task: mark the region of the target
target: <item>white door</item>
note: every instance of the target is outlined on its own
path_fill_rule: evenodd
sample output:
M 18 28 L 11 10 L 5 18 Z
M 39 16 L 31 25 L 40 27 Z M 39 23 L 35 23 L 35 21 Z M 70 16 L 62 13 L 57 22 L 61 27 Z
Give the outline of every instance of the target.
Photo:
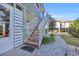
M 0 5 L 0 54 L 4 53 L 14 48 L 14 44 L 13 35 L 13 8 L 7 4 L 5 3 L 6 4 L 3 3 L 1 4 Z
M 15 47 L 19 46 L 23 44 L 23 11 L 20 5 L 16 5 L 15 9 L 14 10 L 14 37 L 15 41 L 14 39 L 14 45 Z

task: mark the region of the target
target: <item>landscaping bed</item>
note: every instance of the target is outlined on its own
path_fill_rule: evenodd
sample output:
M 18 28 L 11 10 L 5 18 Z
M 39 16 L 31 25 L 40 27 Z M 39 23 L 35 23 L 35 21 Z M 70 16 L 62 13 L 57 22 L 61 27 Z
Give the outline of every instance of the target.
M 50 34 L 50 35 L 43 38 L 42 44 L 47 44 L 51 43 L 55 41 L 55 34 Z
M 67 44 L 73 45 L 79 47 L 79 38 L 74 37 L 68 34 L 61 34 L 61 36 L 65 41 Z

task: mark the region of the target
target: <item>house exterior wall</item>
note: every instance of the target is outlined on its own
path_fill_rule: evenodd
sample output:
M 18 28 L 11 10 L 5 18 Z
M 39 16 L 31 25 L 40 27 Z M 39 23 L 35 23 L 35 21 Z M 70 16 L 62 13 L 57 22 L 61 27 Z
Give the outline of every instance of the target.
M 56 24 L 55 28 L 60 28 L 60 22 L 56 22 Z
M 44 34 L 46 25 L 48 21 L 49 17 L 48 13 L 45 17 L 44 14 L 45 10 L 43 9 L 43 5 L 39 4 L 40 8 L 37 8 L 35 4 L 36 3 L 33 3 L 29 4 L 31 3 L 27 4 L 29 3 L 25 4 L 18 4 L 21 8 L 22 6 L 22 13 L 19 9 L 18 11 L 16 7 L 17 4 L 16 3 L 11 6 L 12 5 L 5 3 L 7 4 L 0 4 L 0 5 L 4 5 L 3 6 L 10 9 L 11 10 L 10 13 L 10 29 L 9 27 L 10 32 L 10 36 L 5 38 L 0 38 L 0 54 L 1 54 L 10 50 L 23 44 L 24 42 L 23 41 L 28 38 L 26 37 L 30 35 L 32 30 L 37 27 L 38 32 L 39 36 L 38 39 L 39 37 L 39 43 L 38 41 L 39 47 L 40 47 Z M 41 18 L 41 13 L 43 15 Z M 42 21 L 41 19 L 42 17 Z M 29 23 L 28 21 L 29 19 Z M 19 30 L 16 30 L 17 29 Z M 28 32 L 30 33 L 27 33 Z
M 1 5 L 6 8 L 10 9 L 10 18 L 9 31 L 10 32 L 8 37 L 6 37 L 0 38 L 0 54 L 4 53 L 14 48 L 15 47 L 19 46 L 23 44 L 23 20 L 24 22 L 23 17 L 24 19 L 23 14 L 24 11 L 22 10 L 23 11 L 22 12 L 16 8 L 16 4 L 11 5 L 6 3 L 2 4 L 4 3 L 0 4 Z M 23 7 L 20 5 L 18 5 L 22 7 L 23 10 Z
M 41 14 L 39 8 L 37 10 L 37 8 L 34 3 L 26 3 L 24 4 L 25 3 L 21 4 L 28 10 L 31 11 L 32 15 L 33 14 L 40 19 L 41 18 Z
M 59 32 L 65 31 L 67 31 L 65 30 L 69 28 L 69 22 L 67 21 L 56 21 L 56 25 L 55 28 L 57 31 L 57 32 L 61 33 Z
M 66 22 L 65 24 L 65 28 L 69 28 L 69 22 Z
M 57 21 L 56 24 L 55 28 L 60 28 L 61 25 L 61 28 L 68 28 L 69 26 L 69 22 L 65 22 Z
M 4 7 L 9 9 L 10 11 L 10 18 L 9 31 L 9 36 L 7 37 L 3 37 L 1 38 L 0 36 L 0 54 L 5 53 L 5 52 L 10 50 L 14 48 L 14 38 L 13 40 L 14 36 L 14 29 L 13 31 L 14 27 L 13 29 L 14 22 L 13 24 L 14 20 L 13 22 L 13 17 L 14 13 L 13 15 L 14 11 L 13 13 L 13 8 L 7 4 L 5 3 L 1 3 L 0 5 Z

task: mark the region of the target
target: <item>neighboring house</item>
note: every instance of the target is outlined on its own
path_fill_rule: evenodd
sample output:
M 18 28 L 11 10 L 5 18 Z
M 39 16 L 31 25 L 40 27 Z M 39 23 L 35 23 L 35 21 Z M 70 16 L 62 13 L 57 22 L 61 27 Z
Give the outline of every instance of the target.
M 70 21 L 61 20 L 57 20 L 59 21 L 56 21 L 56 24 L 54 32 L 56 32 L 60 34 L 60 32 L 67 32 L 68 30 Z
M 4 53 L 14 48 L 24 44 L 25 43 L 26 43 L 38 46 L 39 48 L 41 45 L 41 43 L 44 35 L 46 24 L 48 23 L 49 17 L 48 12 L 45 16 L 45 13 L 44 15 L 45 11 L 44 7 L 42 3 L 27 3 L 23 4 L 9 3 L 10 4 L 6 3 L 1 3 L 0 6 L 0 54 Z

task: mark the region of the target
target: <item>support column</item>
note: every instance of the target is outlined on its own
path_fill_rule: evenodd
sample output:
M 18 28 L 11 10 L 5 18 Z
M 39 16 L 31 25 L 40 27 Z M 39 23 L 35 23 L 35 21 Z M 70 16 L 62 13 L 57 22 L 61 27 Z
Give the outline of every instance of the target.
M 3 22 L 3 36 L 5 36 L 5 22 Z
M 65 31 L 66 33 L 66 29 L 65 27 Z
M 60 27 L 59 29 L 59 33 L 57 34 L 60 34 Z

